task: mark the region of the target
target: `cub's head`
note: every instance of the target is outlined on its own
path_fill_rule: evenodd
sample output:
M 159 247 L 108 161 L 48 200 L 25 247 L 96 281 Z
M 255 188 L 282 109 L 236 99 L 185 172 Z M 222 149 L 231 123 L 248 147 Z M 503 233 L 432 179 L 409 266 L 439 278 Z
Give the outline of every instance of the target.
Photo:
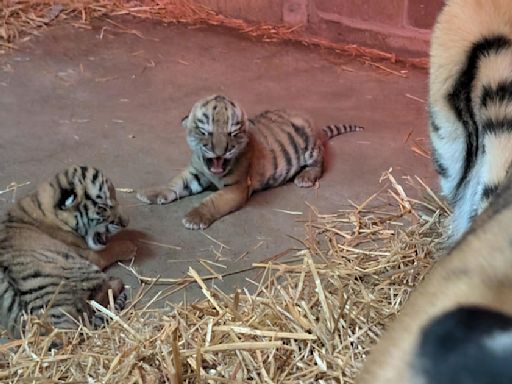
M 236 103 L 221 95 L 214 95 L 201 100 L 194 105 L 189 113 L 182 121 L 183 127 L 187 129 L 187 141 L 191 149 L 202 161 L 206 169 L 211 173 L 218 176 L 225 175 L 233 166 L 237 158 L 244 150 L 248 144 L 247 118 L 243 109 Z
M 73 232 L 82 237 L 89 248 L 96 251 L 101 250 L 106 246 L 108 237 L 115 234 L 128 225 L 129 220 L 121 213 L 113 184 L 101 171 L 93 167 L 81 166 L 72 166 L 58 174 L 48 182 L 40 185 L 36 192 L 19 201 L 18 205 L 24 208 L 24 212 L 31 211 L 31 216 L 39 222 Z

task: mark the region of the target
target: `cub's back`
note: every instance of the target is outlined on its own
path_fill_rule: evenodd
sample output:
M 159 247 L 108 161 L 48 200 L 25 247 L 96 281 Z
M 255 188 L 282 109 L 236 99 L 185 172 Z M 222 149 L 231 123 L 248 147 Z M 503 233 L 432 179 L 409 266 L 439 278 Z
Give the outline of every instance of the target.
M 251 181 L 256 191 L 280 185 L 297 173 L 306 163 L 305 158 L 308 152 L 316 148 L 319 143 L 311 121 L 298 113 L 282 110 L 272 110 L 263 112 L 249 119 L 251 140 L 253 148 L 251 167 Z

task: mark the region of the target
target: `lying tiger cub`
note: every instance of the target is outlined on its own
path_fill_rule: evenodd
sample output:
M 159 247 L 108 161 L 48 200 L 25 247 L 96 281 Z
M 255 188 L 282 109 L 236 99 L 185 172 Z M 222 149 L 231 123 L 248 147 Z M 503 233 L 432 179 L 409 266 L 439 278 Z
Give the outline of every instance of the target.
M 512 192 L 512 180 L 510 175 L 504 186 L 481 216 L 477 217 L 472 227 L 459 244 L 449 254 L 439 261 L 411 297 L 369 356 L 356 383 L 361 384 L 449 384 L 461 384 L 512 383 L 512 377 Z
M 50 180 L 39 185 L 35 191 L 17 201 L 8 212 L 0 240 L 0 324 L 11 337 L 19 338 L 23 330 L 22 319 L 24 313 L 37 316 L 44 312 L 51 323 L 58 328 L 76 328 L 76 322 L 84 314 L 97 326 L 103 322 L 101 316 L 93 316 L 88 300 L 95 300 L 104 306 L 108 306 L 108 290 L 112 289 L 118 310 L 125 304 L 124 284 L 121 280 L 108 277 L 101 271 L 116 261 L 132 259 L 137 248 L 129 241 L 114 242 L 105 250 L 108 238 L 127 226 L 128 220 L 120 211 L 112 182 L 100 171 L 91 167 L 73 166 L 56 175 Z
M 183 127 L 187 129 L 187 141 L 193 153 L 189 166 L 166 186 L 144 189 L 137 193 L 138 200 L 152 204 L 167 204 L 183 197 L 199 193 L 208 188 L 214 187 L 220 191 L 209 196 L 197 207 L 188 212 L 182 221 L 185 227 L 191 229 L 204 229 L 218 219 L 229 213 L 242 207 L 254 192 L 281 185 L 294 178 L 295 184 L 300 187 L 312 187 L 321 176 L 323 171 L 324 154 L 323 141 L 344 133 L 363 130 L 360 126 L 348 125 L 330 125 L 323 128 L 321 136 L 315 133 L 311 122 L 303 117 L 282 110 L 266 111 L 250 119 L 238 104 L 221 95 L 216 95 L 199 100 L 182 122 Z

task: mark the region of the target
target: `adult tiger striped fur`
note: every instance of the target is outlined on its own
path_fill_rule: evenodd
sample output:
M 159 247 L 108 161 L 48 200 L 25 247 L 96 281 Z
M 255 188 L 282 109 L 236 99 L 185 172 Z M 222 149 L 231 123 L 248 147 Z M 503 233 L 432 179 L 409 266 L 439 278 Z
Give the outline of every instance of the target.
M 435 164 L 440 178 L 441 190 L 454 207 L 451 222 L 451 240 L 453 244 L 468 229 L 474 217 L 485 208 L 509 171 L 512 160 L 512 8 L 509 0 L 449 0 L 441 13 L 435 26 L 432 37 L 429 88 L 430 120 L 430 133 Z
M 293 178 L 296 185 L 300 187 L 312 187 L 323 173 L 324 153 L 323 141 L 343 133 L 362 130 L 361 127 L 353 125 L 330 125 L 323 128 L 321 136 L 314 132 L 312 123 L 300 115 L 282 110 L 265 111 L 252 118 L 248 119 L 245 112 L 238 104 L 221 95 L 213 95 L 197 102 L 182 122 L 183 127 L 187 129 L 187 141 L 193 153 L 189 166 L 166 186 L 140 190 L 137 196 L 140 200 L 152 204 L 166 204 L 183 197 L 199 193 L 208 188 L 214 187 L 220 190 L 209 196 L 197 207 L 188 212 L 182 222 L 188 229 L 203 229 L 221 217 L 242 207 L 254 192 L 281 185 Z
M 480 216 L 476 218 L 471 228 L 450 252 L 437 263 L 404 305 L 397 317 L 383 334 L 377 344 L 372 350 L 357 379 L 356 384 L 467 384 L 503 384 L 512 382 L 512 266 L 512 175 L 508 175 L 501 189 Z
M 129 220 L 121 213 L 112 182 L 99 170 L 91 167 L 72 166 L 58 174 L 48 181 L 40 184 L 35 191 L 20 199 L 9 209 L 0 237 L 0 324 L 11 337 L 19 337 L 23 330 L 22 322 L 23 314 L 38 316 L 44 314 L 56 328 L 75 328 L 83 313 L 95 324 L 102 322 L 101 316 L 93 315 L 87 300 L 94 299 L 104 306 L 108 304 L 108 290 L 112 289 L 118 307 L 122 307 L 126 298 L 122 292 L 124 285 L 120 279 L 111 279 L 101 271 L 116 261 L 130 259 L 135 255 L 135 246 L 129 241 L 114 242 L 105 249 L 108 238 L 127 226 Z

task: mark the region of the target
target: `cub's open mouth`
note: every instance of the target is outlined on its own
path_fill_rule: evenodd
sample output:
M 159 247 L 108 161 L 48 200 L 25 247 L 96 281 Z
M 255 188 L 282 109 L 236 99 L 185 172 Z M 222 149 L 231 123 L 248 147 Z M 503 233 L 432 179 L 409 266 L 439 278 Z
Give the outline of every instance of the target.
M 213 158 L 206 158 L 206 164 L 209 171 L 213 174 L 221 174 L 225 172 L 227 162 L 225 158 L 221 156 Z
M 94 235 L 94 242 L 102 246 L 106 246 L 107 242 L 107 237 L 106 233 L 102 233 L 96 232 Z

